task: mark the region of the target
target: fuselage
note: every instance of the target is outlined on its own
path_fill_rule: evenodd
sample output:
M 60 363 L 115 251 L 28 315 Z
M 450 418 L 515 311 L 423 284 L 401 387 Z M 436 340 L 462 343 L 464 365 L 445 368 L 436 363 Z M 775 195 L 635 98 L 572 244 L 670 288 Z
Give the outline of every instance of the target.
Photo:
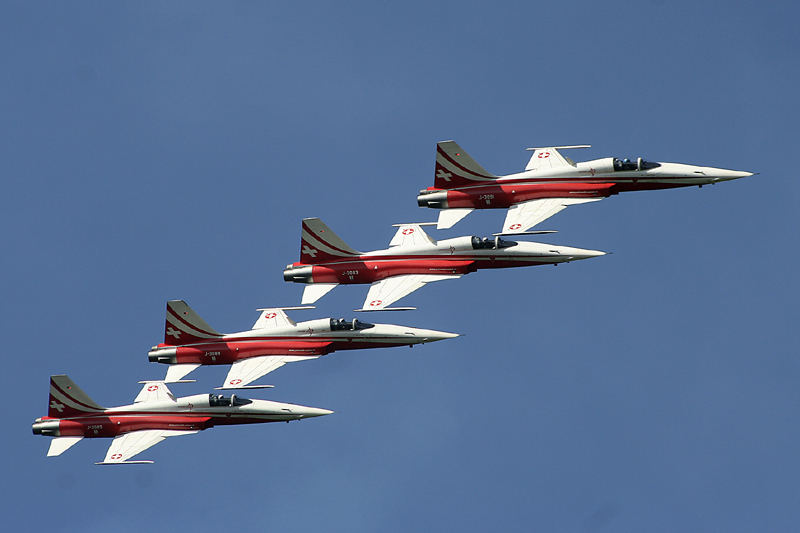
M 202 342 L 177 346 L 162 343 L 152 348 L 148 355 L 150 361 L 171 364 L 193 363 L 207 365 L 227 365 L 246 358 L 268 355 L 318 356 L 341 350 L 405 346 L 435 341 L 458 336 L 447 332 L 387 324 L 371 324 L 358 321 L 346 321 L 339 319 L 324 318 L 310 321 L 300 322 L 293 326 L 274 328 L 257 329 L 225 335 Z
M 645 161 L 630 162 L 612 158 L 606 158 L 577 163 L 574 167 L 527 171 L 500 177 L 496 179 L 475 180 L 466 185 L 445 189 L 430 187 L 421 191 L 418 197 L 418 206 L 443 209 L 452 208 L 470 208 L 474 209 L 507 208 L 515 204 L 531 200 L 547 198 L 603 198 L 622 192 L 642 190 L 652 190 L 712 184 L 748 176 L 753 173 L 716 168 L 673 163 L 653 163 Z
M 199 394 L 168 401 L 147 402 L 105 409 L 80 416 L 65 418 L 43 417 L 36 419 L 32 427 L 34 434 L 57 437 L 74 436 L 94 438 L 113 437 L 133 431 L 157 429 L 190 431 L 203 430 L 218 425 L 229 425 L 280 422 L 303 419 L 333 413 L 328 410 L 272 401 L 244 399 L 211 394 Z
M 313 264 L 297 262 L 287 266 L 284 272 L 284 280 L 301 283 L 324 283 L 363 284 L 372 283 L 393 276 L 413 274 L 450 275 L 463 275 L 480 269 L 517 267 L 554 264 L 604 255 L 605 252 L 533 242 L 517 242 L 466 236 L 415 246 L 399 246 L 346 257 L 335 261 Z

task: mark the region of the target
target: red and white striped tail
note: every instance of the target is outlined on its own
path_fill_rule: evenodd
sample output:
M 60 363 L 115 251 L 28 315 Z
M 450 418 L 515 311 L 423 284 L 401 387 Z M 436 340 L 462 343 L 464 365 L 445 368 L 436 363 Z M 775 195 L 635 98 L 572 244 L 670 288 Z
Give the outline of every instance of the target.
M 494 181 L 498 177 L 487 171 L 473 159 L 454 141 L 437 142 L 434 187 L 442 189 L 450 189 L 470 185 L 474 185 L 478 182 Z
M 351 257 L 361 255 L 361 253 L 353 249 L 348 245 L 326 225 L 318 218 L 307 218 L 302 220 L 300 262 L 307 264 L 317 264 L 343 260 Z
M 48 409 L 48 417 L 55 418 L 67 418 L 105 411 L 104 408 L 97 404 L 66 375 L 53 375 L 50 379 L 50 389 Z
M 206 341 L 222 337 L 223 336 L 209 325 L 183 300 L 172 300 L 167 302 L 164 344 L 174 346 L 183 345 Z

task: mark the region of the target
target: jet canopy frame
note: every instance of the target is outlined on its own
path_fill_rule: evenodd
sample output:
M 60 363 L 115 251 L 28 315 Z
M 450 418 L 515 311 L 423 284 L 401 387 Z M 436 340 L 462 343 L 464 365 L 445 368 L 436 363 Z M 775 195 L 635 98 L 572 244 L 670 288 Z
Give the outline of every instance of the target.
M 488 237 L 471 236 L 471 243 L 473 250 L 485 250 L 483 249 L 493 250 L 502 249 L 516 246 L 519 242 L 502 239 L 500 236 L 494 236 L 493 240 Z
M 647 170 L 660 167 L 660 163 L 647 161 L 640 157 L 633 161 L 627 158 L 613 158 L 613 166 L 615 171 L 638 171 Z
M 373 328 L 374 324 L 363 322 L 355 318 L 351 321 L 347 321 L 343 318 L 335 319 L 337 318 L 330 318 L 330 327 L 331 331 L 356 331 Z

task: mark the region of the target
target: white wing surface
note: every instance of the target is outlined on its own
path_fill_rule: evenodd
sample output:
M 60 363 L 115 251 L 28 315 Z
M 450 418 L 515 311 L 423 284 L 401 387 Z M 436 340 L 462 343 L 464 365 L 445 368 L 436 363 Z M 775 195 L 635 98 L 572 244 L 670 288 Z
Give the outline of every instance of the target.
M 110 446 L 103 462 L 97 464 L 152 463 L 152 461 L 130 461 L 130 459 L 145 450 L 159 443 L 168 437 L 186 435 L 197 433 L 197 430 L 142 430 L 128 433 L 115 437 Z
M 453 208 L 449 209 L 444 209 L 439 212 L 437 225 L 437 229 L 449 229 L 473 211 L 473 208 Z
M 51 441 L 47 455 L 48 456 L 58 456 L 84 438 L 81 436 L 65 436 L 63 437 L 54 437 Z
M 519 233 L 524 232 L 539 223 L 556 214 L 571 205 L 597 201 L 603 198 L 547 198 L 532 200 L 514 205 L 508 209 L 507 215 L 503 226 L 502 233 Z
M 164 381 L 168 383 L 179 381 L 184 377 L 197 368 L 201 366 L 200 364 L 190 363 L 183 363 L 181 364 L 175 364 L 169 365 Z
M 252 329 L 289 327 L 296 325 L 296 322 L 289 318 L 288 316 L 282 308 L 265 308 L 260 310 L 261 314 L 255 323 Z
M 310 284 L 305 287 L 302 298 L 302 305 L 314 303 L 338 285 L 337 283 L 317 283 L 313 284 Z
M 422 228 L 420 224 L 398 224 L 398 229 L 395 235 L 389 244 L 391 247 L 397 246 L 406 247 L 424 245 L 435 245 L 436 243 Z
M 175 401 L 175 397 L 167 387 L 163 381 L 149 381 L 144 383 L 143 387 L 135 399 L 134 403 L 158 401 Z
M 526 171 L 535 170 L 544 171 L 568 167 L 576 167 L 575 163 L 570 159 L 562 155 L 558 150 L 563 149 L 587 148 L 591 145 L 570 145 L 568 146 L 561 146 L 538 148 L 528 148 L 533 151 L 531 158 L 525 168 Z
M 372 284 L 362 308 L 362 310 L 382 310 L 396 301 L 419 289 L 428 283 L 438 281 L 450 279 L 457 279 L 461 275 L 423 275 L 413 274 L 390 277 Z
M 262 356 L 249 358 L 237 361 L 232 364 L 223 386 L 219 389 L 233 389 L 245 387 L 250 383 L 290 362 L 294 362 L 318 358 L 320 356 L 301 356 L 279 355 L 277 356 Z

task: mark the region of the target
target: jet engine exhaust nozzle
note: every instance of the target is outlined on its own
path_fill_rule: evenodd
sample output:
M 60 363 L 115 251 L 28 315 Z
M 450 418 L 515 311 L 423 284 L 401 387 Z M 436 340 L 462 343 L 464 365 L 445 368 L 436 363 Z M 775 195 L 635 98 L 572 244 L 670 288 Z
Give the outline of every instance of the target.
M 312 281 L 312 267 L 308 266 L 304 266 L 302 267 L 292 267 L 285 269 L 283 273 L 285 281 L 289 282 L 304 283 L 308 283 Z

